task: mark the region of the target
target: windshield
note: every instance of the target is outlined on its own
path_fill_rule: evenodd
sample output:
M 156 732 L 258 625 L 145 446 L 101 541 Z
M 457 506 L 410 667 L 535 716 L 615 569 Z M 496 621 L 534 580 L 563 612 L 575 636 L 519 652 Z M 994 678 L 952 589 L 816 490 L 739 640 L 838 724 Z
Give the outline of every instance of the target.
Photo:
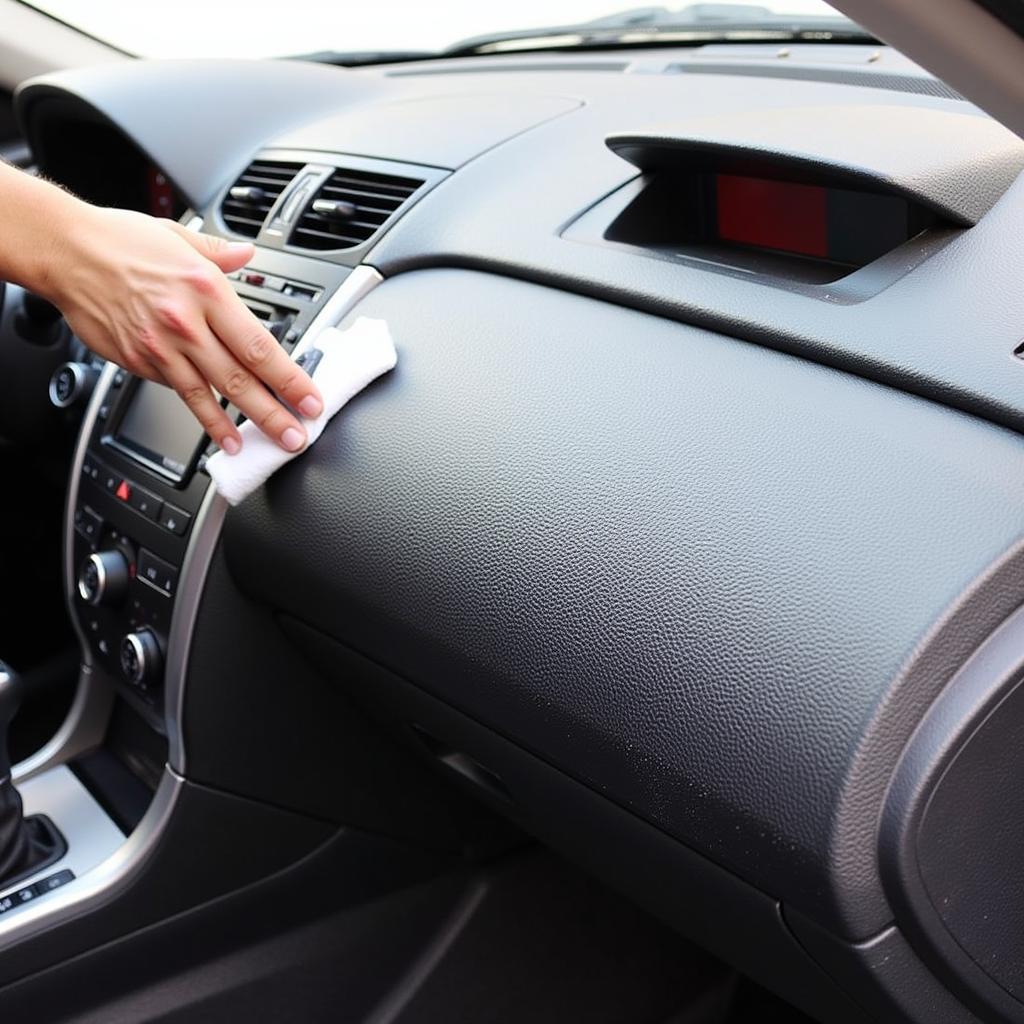
M 483 3 L 478 0 L 449 0 L 434 4 L 416 0 L 329 4 L 322 0 L 176 0 L 168 5 L 125 0 L 32 0 L 31 5 L 129 53 L 153 57 L 248 57 L 281 56 L 322 52 L 403 51 L 437 52 L 469 37 L 509 34 L 535 29 L 593 23 L 597 26 L 657 24 L 660 29 L 675 21 L 708 29 L 734 21 L 761 23 L 782 14 L 802 18 L 839 15 L 821 0 L 766 0 L 760 3 L 720 2 L 695 4 L 681 8 L 638 7 L 623 13 L 615 4 L 596 0 L 518 0 L 507 4 Z

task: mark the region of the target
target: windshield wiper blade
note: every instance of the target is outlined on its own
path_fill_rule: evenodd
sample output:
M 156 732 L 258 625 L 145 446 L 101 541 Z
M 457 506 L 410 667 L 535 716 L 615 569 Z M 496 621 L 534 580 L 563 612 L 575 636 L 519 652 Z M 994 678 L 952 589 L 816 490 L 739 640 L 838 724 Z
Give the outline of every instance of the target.
M 443 51 L 443 56 L 452 57 L 541 49 L 579 49 L 622 48 L 631 46 L 694 45 L 712 42 L 796 42 L 800 41 L 878 43 L 878 39 L 842 15 L 793 16 L 773 14 L 765 8 L 750 5 L 696 4 L 676 11 L 661 7 L 635 8 L 588 22 L 524 29 L 478 36 L 460 41 Z
M 348 67 L 355 67 L 367 65 L 395 63 L 428 59 L 437 56 L 437 51 L 407 51 L 403 50 L 387 51 L 339 51 L 327 50 L 304 54 L 288 55 L 278 59 L 305 61 Z

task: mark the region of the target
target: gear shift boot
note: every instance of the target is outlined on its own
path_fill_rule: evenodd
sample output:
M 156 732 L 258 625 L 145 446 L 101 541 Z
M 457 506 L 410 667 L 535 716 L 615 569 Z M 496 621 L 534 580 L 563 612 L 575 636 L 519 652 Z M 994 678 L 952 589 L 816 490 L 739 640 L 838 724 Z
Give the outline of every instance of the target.
M 25 877 L 52 864 L 66 853 L 66 842 L 51 821 L 43 815 L 24 816 L 21 798 L 12 781 L 10 760 L 8 752 L 8 727 L 20 703 L 24 686 L 18 676 L 4 663 L 0 661 L 0 890 L 9 887 Z

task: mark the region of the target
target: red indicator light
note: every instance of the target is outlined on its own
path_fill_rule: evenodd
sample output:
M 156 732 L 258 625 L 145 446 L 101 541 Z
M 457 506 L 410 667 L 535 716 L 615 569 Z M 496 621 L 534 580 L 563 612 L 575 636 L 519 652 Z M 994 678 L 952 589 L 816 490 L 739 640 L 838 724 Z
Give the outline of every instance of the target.
M 131 493 L 128 481 L 122 480 L 119 484 L 115 492 L 116 497 L 122 501 L 128 501 Z
M 740 176 L 718 174 L 716 178 L 718 235 L 721 240 L 755 247 L 824 258 L 828 257 L 827 193 L 824 187 Z

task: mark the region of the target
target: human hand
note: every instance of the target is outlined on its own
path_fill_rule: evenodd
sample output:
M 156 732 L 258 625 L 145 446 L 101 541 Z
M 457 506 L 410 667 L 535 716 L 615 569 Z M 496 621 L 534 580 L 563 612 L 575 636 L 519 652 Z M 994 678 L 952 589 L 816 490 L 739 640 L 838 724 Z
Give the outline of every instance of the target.
M 322 410 L 322 400 L 314 383 L 283 351 L 278 343 L 239 299 L 223 274 L 243 267 L 253 256 L 254 246 L 190 232 L 173 221 L 154 219 L 143 214 L 81 205 L 82 210 L 48 263 L 46 297 L 61 309 L 75 334 L 95 352 L 134 373 L 176 389 L 213 440 L 230 455 L 240 451 L 241 437 L 211 389 L 226 397 L 276 443 L 289 452 L 301 449 L 307 440 L 303 426 L 280 400 L 312 418 Z

